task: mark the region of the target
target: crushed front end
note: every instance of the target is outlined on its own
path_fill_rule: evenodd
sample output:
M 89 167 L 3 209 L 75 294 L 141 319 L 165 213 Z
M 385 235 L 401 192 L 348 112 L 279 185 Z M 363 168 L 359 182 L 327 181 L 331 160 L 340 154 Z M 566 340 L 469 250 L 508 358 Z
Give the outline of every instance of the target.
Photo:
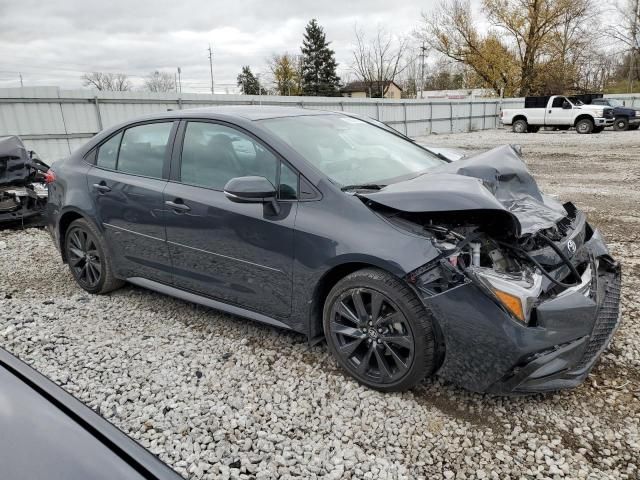
M 42 213 L 47 202 L 48 192 L 45 182 L 48 166 L 37 157 L 33 151 L 27 151 L 19 137 L 12 136 L 0 138 L 0 222 L 21 220 Z
M 407 280 L 413 285 L 437 322 L 443 355 L 438 375 L 475 391 L 502 394 L 542 392 L 574 387 L 583 382 L 619 325 L 620 265 L 612 259 L 600 234 L 587 223 L 583 213 L 567 202 L 563 207 L 566 213 L 554 226 L 518 237 L 511 236 L 486 220 L 475 226 L 470 219 L 447 224 L 442 219 L 436 224 L 431 220 L 423 226 L 442 255 L 408 275 Z

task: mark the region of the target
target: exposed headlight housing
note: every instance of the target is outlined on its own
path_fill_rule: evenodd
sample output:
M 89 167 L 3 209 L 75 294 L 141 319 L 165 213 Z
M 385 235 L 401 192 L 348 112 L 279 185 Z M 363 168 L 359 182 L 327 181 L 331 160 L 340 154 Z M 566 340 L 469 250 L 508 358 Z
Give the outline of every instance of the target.
M 524 272 L 516 274 L 501 273 L 489 268 L 483 268 L 473 267 L 467 270 L 475 279 L 479 281 L 492 296 L 516 319 L 524 324 L 528 324 L 530 319 L 531 312 L 541 292 L 542 286 L 542 275 L 535 272 Z
M 603 117 L 604 115 L 604 109 L 594 109 L 593 112 L 594 116 L 599 117 Z

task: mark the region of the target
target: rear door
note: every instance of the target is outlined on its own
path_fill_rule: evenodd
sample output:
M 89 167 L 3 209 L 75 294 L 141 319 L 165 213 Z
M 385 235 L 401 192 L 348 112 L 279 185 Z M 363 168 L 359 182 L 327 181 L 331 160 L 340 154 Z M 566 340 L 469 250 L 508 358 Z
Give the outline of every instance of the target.
M 96 151 L 95 165 L 88 173 L 88 186 L 92 194 L 97 217 L 103 228 L 117 275 L 125 278 L 142 277 L 167 283 L 171 281 L 171 264 L 167 246 L 164 219 L 163 191 L 166 187 L 173 142 L 178 122 L 168 121 L 157 121 L 132 126 L 120 131 L 101 144 Z
M 181 127 L 177 138 L 183 138 L 181 151 L 175 154 L 170 181 L 165 190 L 167 238 L 173 265 L 174 281 L 177 287 L 189 290 L 274 317 L 285 317 L 290 314 L 292 284 L 294 223 L 297 210 L 298 173 L 256 138 L 232 125 L 205 121 L 187 121 Z M 234 203 L 227 199 L 223 191 L 225 184 L 232 178 L 251 175 L 263 176 L 276 185 L 280 185 L 279 214 L 270 205 Z
M 545 122 L 546 125 L 560 126 L 573 124 L 573 105 L 564 97 L 558 96 L 553 99 L 551 106 L 547 108 L 547 112 Z M 563 108 L 567 103 L 571 108 Z

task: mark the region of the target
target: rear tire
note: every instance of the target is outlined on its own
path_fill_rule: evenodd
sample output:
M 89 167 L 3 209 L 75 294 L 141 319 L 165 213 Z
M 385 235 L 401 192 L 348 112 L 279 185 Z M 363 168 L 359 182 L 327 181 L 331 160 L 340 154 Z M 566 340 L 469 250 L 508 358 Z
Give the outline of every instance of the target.
M 640 125 L 630 125 L 629 128 L 629 130 L 638 130 L 638 129 L 640 126 Z
M 619 131 L 627 131 L 629 128 L 629 123 L 628 118 L 624 117 L 619 117 L 615 119 L 614 126 L 614 130 Z
M 526 120 L 522 119 L 518 119 L 513 123 L 512 128 L 513 132 L 516 133 L 527 133 L 528 131 L 528 124 Z
M 435 365 L 435 345 L 432 318 L 414 292 L 400 280 L 386 272 L 376 269 L 363 269 L 350 274 L 338 282 L 329 293 L 324 304 L 323 325 L 329 349 L 342 368 L 358 381 L 371 388 L 382 391 L 402 391 L 412 388 L 433 372 Z
M 577 122 L 575 127 L 578 134 L 591 134 L 593 131 L 594 127 L 594 123 L 591 119 L 585 118 L 583 118 Z
M 77 219 L 70 224 L 65 234 L 64 244 L 65 256 L 71 272 L 78 285 L 86 291 L 93 294 L 105 294 L 120 287 L 125 283 L 114 276 L 110 260 L 107 256 L 108 251 L 99 231 L 89 222 L 84 219 Z

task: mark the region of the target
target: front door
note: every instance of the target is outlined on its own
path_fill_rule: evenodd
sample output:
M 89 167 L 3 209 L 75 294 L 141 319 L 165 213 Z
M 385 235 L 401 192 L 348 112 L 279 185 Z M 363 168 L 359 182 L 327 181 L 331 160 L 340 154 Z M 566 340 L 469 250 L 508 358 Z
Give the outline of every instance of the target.
M 166 242 L 164 219 L 163 191 L 167 184 L 168 163 L 175 129 L 174 122 L 158 122 L 131 127 L 118 133 L 98 147 L 95 165 L 88 173 L 88 185 L 93 197 L 97 217 L 102 227 L 109 246 L 112 260 L 116 275 L 124 278 L 141 277 L 167 283 L 171 281 L 171 263 Z
M 173 265 L 174 281 L 177 287 L 189 290 L 274 317 L 285 317 L 290 314 L 291 306 L 293 256 L 293 232 L 297 207 L 298 176 L 296 172 L 267 148 L 250 135 L 230 126 L 211 122 L 185 122 L 180 159 L 165 190 L 167 240 Z M 280 187 L 279 213 L 275 212 L 271 205 L 234 203 L 227 199 L 223 191 L 225 184 L 232 178 L 251 175 L 263 176 Z
M 550 109 L 548 108 L 545 122 L 547 125 L 560 126 L 572 125 L 573 121 L 573 111 L 572 113 L 573 105 L 564 97 L 559 96 L 554 98 Z M 562 108 L 568 106 L 571 108 Z

